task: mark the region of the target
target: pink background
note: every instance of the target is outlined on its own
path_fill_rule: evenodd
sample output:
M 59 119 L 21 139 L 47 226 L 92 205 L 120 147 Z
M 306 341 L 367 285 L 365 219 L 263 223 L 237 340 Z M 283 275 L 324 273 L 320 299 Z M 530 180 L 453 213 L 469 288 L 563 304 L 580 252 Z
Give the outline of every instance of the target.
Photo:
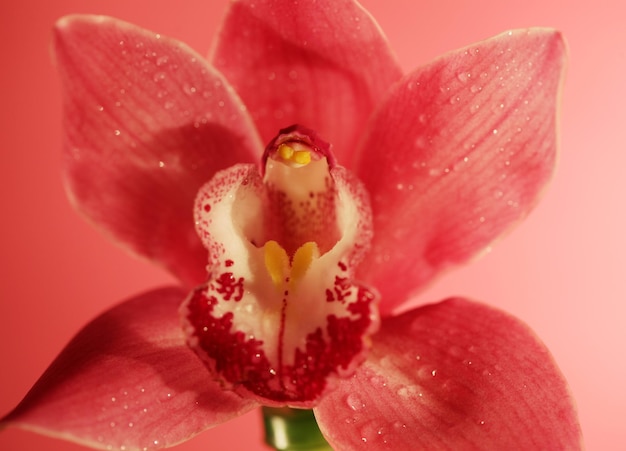
M 540 206 L 529 219 L 476 263 L 442 277 L 419 302 L 433 301 L 458 293 L 498 305 L 528 322 L 545 341 L 568 378 L 577 401 L 588 449 L 614 449 L 626 447 L 626 429 L 623 424 L 626 401 L 626 360 L 623 355 L 626 338 L 624 209 L 626 150 L 626 88 L 625 15 L 619 1 L 528 0 L 518 7 L 498 0 L 475 2 L 460 0 L 438 1 L 436 7 L 416 0 L 362 0 L 386 32 L 406 71 L 444 52 L 515 27 L 538 25 L 560 28 L 569 40 L 570 62 L 563 102 L 561 154 L 557 173 Z M 1 66 L 0 150 L 1 154 L 0 203 L 2 218 L 0 247 L 0 415 L 14 406 L 64 345 L 84 323 L 117 301 L 147 289 L 172 282 L 168 275 L 120 250 L 78 217 L 67 202 L 60 179 L 60 113 L 58 81 L 49 56 L 50 28 L 57 18 L 68 13 L 82 12 L 110 14 L 184 41 L 205 55 L 227 0 L 174 2 L 103 0 L 64 0 L 29 2 L 3 0 L 0 10 Z M 257 411 L 201 435 L 181 446 L 180 450 L 233 449 L 262 449 L 259 416 Z M 77 450 L 78 446 L 16 430 L 0 432 L 0 450 Z

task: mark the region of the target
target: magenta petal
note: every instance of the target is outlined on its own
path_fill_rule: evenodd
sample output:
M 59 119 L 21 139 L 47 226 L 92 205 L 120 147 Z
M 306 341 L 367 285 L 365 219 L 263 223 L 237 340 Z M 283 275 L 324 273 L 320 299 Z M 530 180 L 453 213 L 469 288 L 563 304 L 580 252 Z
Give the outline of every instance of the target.
M 397 317 L 385 318 L 369 358 L 352 379 L 346 381 L 314 410 L 323 433 L 336 449 L 354 449 L 366 445 L 370 449 L 580 449 L 582 438 L 574 406 L 565 382 L 548 351 L 528 327 L 513 317 L 486 306 L 461 299 L 456 299 L 416 309 Z
M 68 345 L 40 379 L 19 406 L 2 421 L 3 425 L 12 425 L 102 448 L 110 446 L 114 449 L 150 449 L 167 447 L 187 439 L 201 431 L 239 415 L 257 405 L 230 392 L 224 391 L 211 377 L 199 359 L 186 345 L 179 322 L 177 310 L 186 293 L 179 288 L 167 288 L 149 292 L 129 300 L 104 313 L 86 326 Z
M 212 60 L 234 86 L 246 104 L 265 142 L 269 142 L 280 129 L 295 123 L 299 123 L 316 130 L 326 141 L 330 142 L 337 157 L 344 164 L 364 130 L 366 122 L 374 107 L 380 102 L 392 83 L 401 78 L 401 72 L 380 30 L 372 17 L 355 2 L 350 0 L 286 1 L 262 0 L 258 1 L 238 1 L 233 3 L 224 22 Z
M 218 170 L 242 161 L 253 161 L 261 155 L 262 147 L 243 106 L 221 75 L 197 54 L 183 44 L 118 20 L 96 16 L 72 16 L 60 20 L 56 27 L 55 50 L 63 88 L 65 167 L 70 194 L 82 213 L 138 253 L 160 263 L 190 285 L 203 281 L 206 253 L 195 233 L 193 221 L 193 202 L 198 188 Z
M 378 288 L 382 294 L 381 311 L 388 312 L 447 266 L 465 261 L 480 251 L 510 225 L 526 215 L 535 204 L 540 192 L 553 170 L 556 146 L 556 104 L 561 84 L 565 50 L 561 36 L 555 31 L 534 29 L 511 32 L 452 53 L 409 75 L 395 88 L 376 116 L 361 149 L 356 170 L 371 194 L 375 232 L 371 258 L 361 266 L 360 277 Z

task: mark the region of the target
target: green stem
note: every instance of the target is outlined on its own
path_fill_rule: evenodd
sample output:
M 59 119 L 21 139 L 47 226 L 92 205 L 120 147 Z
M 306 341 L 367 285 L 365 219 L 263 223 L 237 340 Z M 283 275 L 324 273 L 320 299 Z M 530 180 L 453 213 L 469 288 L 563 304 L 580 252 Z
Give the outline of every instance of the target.
M 332 449 L 326 441 L 320 431 L 316 421 L 312 410 L 284 408 L 279 408 L 263 407 L 262 409 L 265 432 L 265 442 L 271 447 L 277 450 L 296 451 L 327 451 Z

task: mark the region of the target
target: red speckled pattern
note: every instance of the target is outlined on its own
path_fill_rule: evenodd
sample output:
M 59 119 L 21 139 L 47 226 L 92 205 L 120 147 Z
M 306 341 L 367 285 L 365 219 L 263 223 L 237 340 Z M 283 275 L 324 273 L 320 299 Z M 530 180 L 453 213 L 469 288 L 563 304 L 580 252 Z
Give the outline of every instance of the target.
M 224 273 L 218 278 L 216 283 L 194 291 L 187 304 L 189 323 L 194 327 L 194 337 L 197 341 L 196 349 L 210 368 L 235 389 L 242 389 L 281 404 L 300 404 L 315 400 L 325 391 L 328 377 L 338 373 L 338 369 L 347 369 L 355 356 L 363 353 L 362 337 L 371 326 L 370 305 L 374 298 L 373 293 L 362 287 L 352 286 L 343 293 L 353 302 L 347 302 L 345 296 L 342 301 L 355 318 L 328 315 L 325 328 L 318 327 L 306 336 L 304 348 L 295 350 L 293 364 L 273 365 L 263 350 L 262 341 L 235 328 L 233 322 L 234 315 L 230 312 L 218 317 L 213 313 L 216 303 L 226 301 L 237 302 L 240 298 L 230 295 L 237 290 L 238 283 L 233 280 L 231 273 Z M 221 298 L 214 294 L 225 278 L 231 280 L 231 291 L 226 289 Z M 287 318 L 282 317 L 281 326 Z

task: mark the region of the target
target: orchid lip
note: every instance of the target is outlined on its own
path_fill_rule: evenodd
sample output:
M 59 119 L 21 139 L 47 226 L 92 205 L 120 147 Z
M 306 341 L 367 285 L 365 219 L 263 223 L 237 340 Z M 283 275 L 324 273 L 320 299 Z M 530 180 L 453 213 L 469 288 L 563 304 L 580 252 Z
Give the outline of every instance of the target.
M 238 165 L 220 172 L 200 190 L 196 202 L 196 222 L 198 232 L 209 253 L 208 282 L 195 290 L 180 308 L 189 343 L 213 374 L 228 388 L 268 405 L 313 406 L 337 379 L 348 376 L 364 360 L 369 344 L 369 336 L 378 328 L 377 297 L 372 290 L 354 281 L 354 272 L 371 240 L 371 214 L 366 192 L 355 178 L 335 163 L 330 147 L 315 132 L 296 124 L 280 131 L 267 147 L 262 159 L 264 169 L 262 175 L 254 165 Z

